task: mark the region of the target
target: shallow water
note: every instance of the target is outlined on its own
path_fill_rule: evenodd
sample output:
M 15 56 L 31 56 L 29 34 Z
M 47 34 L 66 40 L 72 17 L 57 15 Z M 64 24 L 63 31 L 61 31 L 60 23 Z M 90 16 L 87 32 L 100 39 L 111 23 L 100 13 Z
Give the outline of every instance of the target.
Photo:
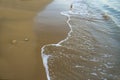
M 68 18 L 67 23 L 71 30 L 70 31 L 65 39 L 59 42 L 57 43 L 59 44 L 50 44 L 43 46 L 42 51 L 41 51 L 44 64 L 45 68 L 46 68 L 46 72 L 48 79 L 49 80 L 120 80 L 120 69 L 119 71 L 120 63 L 119 57 L 120 55 L 120 30 L 119 25 L 115 24 L 117 23 L 117 19 L 116 21 L 114 20 L 113 19 L 114 16 L 111 17 L 112 14 L 107 13 L 109 17 L 109 19 L 108 20 L 104 19 L 103 15 L 105 9 L 102 9 L 105 7 L 99 6 L 101 7 L 95 5 L 91 7 L 91 4 L 98 3 L 96 2 L 90 3 L 89 6 L 87 1 L 90 1 L 88 0 L 77 0 L 77 2 L 73 2 L 73 10 L 71 11 L 65 11 L 61 12 L 61 15 L 65 16 Z M 99 4 L 98 5 L 102 4 L 102 2 Z

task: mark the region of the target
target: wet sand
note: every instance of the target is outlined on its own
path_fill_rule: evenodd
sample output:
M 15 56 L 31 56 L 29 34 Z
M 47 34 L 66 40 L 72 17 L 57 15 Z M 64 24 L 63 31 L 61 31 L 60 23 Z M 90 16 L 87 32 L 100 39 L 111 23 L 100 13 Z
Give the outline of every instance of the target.
M 57 24 L 52 27 L 52 30 L 50 26 L 49 28 L 49 24 L 44 24 L 40 23 L 36 25 L 40 27 L 39 28 L 34 26 L 36 26 L 34 19 L 36 15 L 39 11 L 44 9 L 45 5 L 46 5 L 52 1 L 49 0 L 0 0 L 0 80 L 42 80 L 47 80 L 41 57 L 40 50 L 43 45 L 51 43 L 56 43 L 62 39 L 65 38 L 66 34 L 69 30 L 65 27 L 67 26 L 64 20 L 63 22 L 65 23 L 64 24 Z M 57 28 L 60 26 L 64 26 L 59 29 Z M 61 18 L 61 20 L 63 20 L 66 18 Z M 59 25 L 56 29 L 55 27 L 58 25 Z M 54 32 L 53 33 L 53 29 L 56 31 Z M 50 20 L 52 19 L 47 19 Z

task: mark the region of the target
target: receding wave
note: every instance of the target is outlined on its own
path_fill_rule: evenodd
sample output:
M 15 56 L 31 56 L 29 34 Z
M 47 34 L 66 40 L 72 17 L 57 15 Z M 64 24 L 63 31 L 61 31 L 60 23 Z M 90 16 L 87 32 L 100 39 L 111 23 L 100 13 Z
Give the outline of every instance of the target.
M 44 65 L 45 67 L 48 80 L 120 80 L 120 70 L 119 72 L 120 62 L 119 58 L 120 54 L 120 45 L 119 40 L 120 34 L 119 36 L 120 30 L 116 25 L 111 19 L 106 20 L 101 13 L 93 12 L 94 10 L 92 12 L 88 11 L 92 9 L 86 9 L 89 7 L 86 7 L 86 3 L 82 2 L 81 3 L 77 5 L 77 9 L 70 11 L 65 11 L 61 12 L 61 15 L 63 15 L 67 17 L 68 18 L 66 22 L 70 28 L 70 30 L 67 37 L 63 40 L 59 42 L 56 44 L 52 44 L 44 45 L 42 48 L 41 52 L 43 60 Z M 81 8 L 79 10 L 79 7 L 82 7 L 82 10 L 80 10 Z

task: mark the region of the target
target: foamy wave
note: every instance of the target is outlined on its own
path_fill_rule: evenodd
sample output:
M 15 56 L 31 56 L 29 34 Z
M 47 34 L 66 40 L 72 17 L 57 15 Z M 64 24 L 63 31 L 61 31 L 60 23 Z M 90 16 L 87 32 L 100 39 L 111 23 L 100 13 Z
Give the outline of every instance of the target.
M 45 49 L 45 47 L 50 46 L 61 46 L 61 43 L 67 40 L 68 39 L 68 35 L 69 37 L 71 32 L 72 32 L 71 26 L 69 22 L 70 20 L 70 16 L 66 14 L 65 15 L 62 11 L 61 14 L 67 16 L 68 17 L 67 24 L 69 25 L 70 29 L 70 30 L 67 37 L 65 39 L 61 41 L 56 44 L 52 44 L 44 45 L 41 49 L 41 54 L 43 61 L 44 66 L 46 71 L 47 77 L 48 80 L 52 80 L 50 78 L 49 72 L 48 59 L 49 59 L 51 55 L 47 55 L 44 53 Z
M 108 75 L 106 70 L 110 68 L 110 69 L 113 68 L 114 68 L 113 63 L 109 62 L 107 62 L 107 58 L 109 60 L 113 55 L 103 53 L 99 53 L 104 55 L 100 56 L 98 55 L 100 54 L 97 54 L 92 55 L 93 53 L 94 53 L 94 49 L 95 49 L 93 44 L 95 44 L 91 42 L 93 41 L 89 41 L 89 42 L 81 42 L 83 43 L 79 45 L 82 45 L 82 47 L 81 47 L 76 44 L 74 45 L 78 47 L 77 49 L 81 51 L 83 48 L 83 50 L 86 49 L 92 52 L 90 53 L 89 54 L 93 56 L 90 56 L 86 57 L 88 54 L 86 55 L 84 52 L 84 55 L 78 57 L 80 58 L 77 60 L 81 60 L 91 63 L 103 63 L 100 65 L 96 66 L 93 68 L 93 72 L 88 73 L 92 75 L 95 76 L 96 76 L 96 78 L 99 78 L 101 80 L 107 80 L 107 78 L 106 77 L 104 78 L 103 76 L 107 76 L 111 75 L 108 73 Z M 67 23 L 70 29 L 70 30 L 67 36 L 64 40 L 62 40 L 56 44 L 52 44 L 44 45 L 41 49 L 41 54 L 43 61 L 44 66 L 46 71 L 47 77 L 48 80 L 51 80 L 52 79 L 50 75 L 50 70 L 49 68 L 50 64 L 48 67 L 48 62 L 51 57 L 54 57 L 48 53 L 45 53 L 45 48 L 49 46 L 54 46 L 59 47 L 63 46 L 63 43 L 67 42 L 72 35 L 71 34 L 73 31 L 73 26 L 71 26 L 70 21 L 72 19 L 71 17 L 75 16 L 76 14 L 78 18 L 79 16 L 82 17 L 81 13 L 80 15 L 79 12 L 75 11 L 76 12 L 72 11 L 65 11 L 60 13 L 62 14 L 60 15 L 63 15 L 67 17 L 68 19 L 67 18 Z M 77 68 L 81 68 L 88 67 L 86 68 L 90 70 L 92 68 L 89 68 L 89 67 L 85 65 L 86 66 L 78 64 L 76 65 L 75 63 L 74 67 Z M 64 54 L 62 52 L 58 54 L 61 54 L 60 56 L 56 57 L 59 58 L 57 57 L 62 57 L 61 55 L 63 55 L 64 55 L 65 58 L 69 58 L 69 55 Z M 84 40 L 87 41 L 88 37 L 87 39 L 87 36 L 82 36 L 83 41 Z M 84 16 L 85 20 L 89 20 L 88 17 Z M 71 49 L 71 46 L 70 44 L 69 47 L 71 50 L 73 48 L 74 50 L 76 47 L 74 48 L 72 47 Z M 85 29 L 82 31 L 86 30 L 87 33 L 87 30 L 88 27 L 84 27 L 87 28 Z M 79 37 L 78 40 L 81 39 L 81 37 Z M 82 35 L 78 35 L 76 36 L 81 36 Z M 56 53 L 55 51 L 52 52 Z M 84 44 L 85 47 L 83 47 Z M 90 38 L 92 37 L 91 35 Z M 81 50 L 79 49 L 82 48 Z M 87 79 L 90 80 L 92 79 Z M 76 25 L 75 27 L 77 27 Z M 78 37 L 74 37 L 76 38 Z M 99 47 L 98 45 L 97 47 Z M 98 74 L 97 72 L 98 70 Z M 95 56 L 96 55 L 98 56 Z M 103 59 L 105 60 L 102 60 Z M 99 72 L 100 71 L 102 72 Z
M 48 65 L 48 60 L 50 56 L 51 55 L 45 55 L 44 52 L 44 48 L 48 45 L 44 45 L 41 49 L 41 54 L 43 62 L 43 66 L 44 65 L 47 76 L 47 79 L 50 80 L 49 70 Z

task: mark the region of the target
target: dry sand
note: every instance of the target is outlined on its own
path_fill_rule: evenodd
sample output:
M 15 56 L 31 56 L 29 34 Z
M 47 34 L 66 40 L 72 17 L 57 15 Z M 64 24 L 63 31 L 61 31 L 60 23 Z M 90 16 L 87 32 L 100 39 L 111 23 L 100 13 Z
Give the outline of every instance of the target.
M 34 24 L 34 20 L 33 20 L 38 11 L 42 10 L 44 6 L 50 2 L 50 0 L 0 0 L 0 80 L 46 80 L 46 77 L 43 65 L 42 64 L 42 60 L 40 54 L 40 43 L 43 41 L 38 40 L 37 36 L 35 35 L 33 30 Z M 41 46 L 43 45 L 42 43 Z M 41 42 L 38 42 L 39 41 Z

